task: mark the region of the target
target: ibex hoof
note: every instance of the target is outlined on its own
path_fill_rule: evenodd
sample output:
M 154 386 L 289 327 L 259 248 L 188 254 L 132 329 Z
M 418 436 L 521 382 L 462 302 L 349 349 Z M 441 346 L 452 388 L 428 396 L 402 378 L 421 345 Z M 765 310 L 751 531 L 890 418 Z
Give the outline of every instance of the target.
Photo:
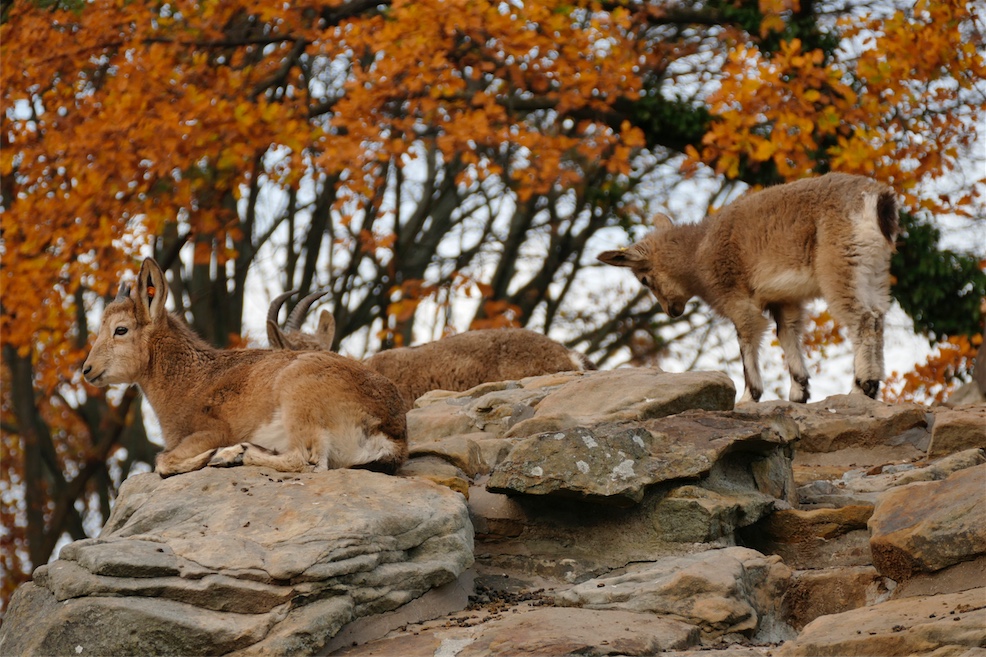
M 760 398 L 762 395 L 762 389 L 752 388 L 748 386 L 741 397 L 738 403 L 759 402 Z
M 218 449 L 207 464 L 212 467 L 231 467 L 244 465 L 244 455 L 247 448 L 246 444 L 242 443 L 219 449 Z
M 857 384 L 864 394 L 869 397 L 875 399 L 879 388 L 879 380 L 871 380 L 861 381 L 857 380 Z
M 806 403 L 810 396 L 809 381 L 807 377 L 796 377 L 790 389 L 789 396 L 789 400 L 796 403 Z

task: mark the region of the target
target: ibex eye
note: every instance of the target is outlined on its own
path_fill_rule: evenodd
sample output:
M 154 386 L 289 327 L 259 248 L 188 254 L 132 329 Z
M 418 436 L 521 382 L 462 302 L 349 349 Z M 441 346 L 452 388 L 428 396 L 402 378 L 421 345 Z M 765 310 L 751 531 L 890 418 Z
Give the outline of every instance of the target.
M 128 331 L 128 327 L 119 326 L 121 327 L 117 327 L 114 331 L 114 335 L 119 336 L 125 335 Z

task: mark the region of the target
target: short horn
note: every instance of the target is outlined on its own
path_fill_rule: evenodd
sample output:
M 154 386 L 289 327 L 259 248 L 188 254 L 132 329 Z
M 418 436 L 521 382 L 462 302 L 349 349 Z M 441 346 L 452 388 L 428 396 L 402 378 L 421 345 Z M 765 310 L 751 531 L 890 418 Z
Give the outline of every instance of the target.
M 310 294 L 301 299 L 289 316 L 285 329 L 291 331 L 295 331 L 299 330 L 303 319 L 314 302 L 326 295 L 330 290 L 326 289 L 321 291 Z
M 128 283 L 121 283 L 118 293 L 115 298 L 115 301 L 120 301 L 130 297 L 131 287 Z
M 298 290 L 292 290 L 283 293 L 272 300 L 269 309 L 267 317 L 267 321 L 277 323 L 277 318 L 280 310 L 284 302 L 289 298 L 298 292 Z

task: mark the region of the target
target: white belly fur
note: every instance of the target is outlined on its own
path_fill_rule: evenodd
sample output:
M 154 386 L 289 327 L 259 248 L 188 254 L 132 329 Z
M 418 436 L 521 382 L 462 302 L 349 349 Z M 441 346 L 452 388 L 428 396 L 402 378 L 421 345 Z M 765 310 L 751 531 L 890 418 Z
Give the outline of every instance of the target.
M 806 270 L 782 270 L 768 273 L 757 277 L 754 281 L 754 290 L 758 301 L 763 305 L 777 302 L 790 301 L 796 302 L 816 298 L 822 295 L 813 272 Z
M 260 446 L 277 453 L 282 454 L 288 451 L 291 445 L 288 434 L 281 415 L 281 410 L 276 410 L 270 422 L 257 428 L 251 436 L 249 442 Z

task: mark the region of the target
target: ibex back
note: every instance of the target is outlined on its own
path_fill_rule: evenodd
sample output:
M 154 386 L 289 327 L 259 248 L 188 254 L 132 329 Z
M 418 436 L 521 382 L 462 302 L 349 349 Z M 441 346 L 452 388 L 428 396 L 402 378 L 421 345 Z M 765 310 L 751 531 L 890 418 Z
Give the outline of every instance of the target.
M 808 300 L 823 297 L 833 317 L 848 329 L 855 353 L 853 389 L 875 398 L 883 375 L 883 319 L 889 307 L 889 268 L 899 224 L 894 193 L 889 187 L 865 177 L 832 173 L 773 187 L 743 197 L 698 224 L 674 226 L 665 215 L 657 215 L 653 232 L 626 249 L 604 252 L 597 257 L 605 263 L 630 268 L 643 285 L 651 290 L 670 317 L 681 316 L 690 297 L 697 296 L 734 324 L 739 338 L 746 388 L 743 400 L 759 400 L 764 388 L 758 366 L 759 347 L 769 324 L 763 313 L 772 315 L 791 379 L 790 400 L 804 403 L 809 398 L 809 377 L 802 352 L 804 305 Z
M 363 467 L 392 472 L 407 458 L 405 404 L 393 383 L 356 362 L 332 353 L 258 350 L 218 350 L 206 344 L 182 321 L 165 311 L 168 288 L 158 264 L 149 258 L 142 264 L 134 292 L 122 285 L 117 299 L 106 307 L 96 341 L 84 365 L 84 375 L 91 384 L 101 386 L 117 383 L 137 383 L 158 416 L 166 448 L 156 459 L 156 469 L 163 477 L 209 466 L 258 465 L 291 472 L 314 471 L 340 467 Z

